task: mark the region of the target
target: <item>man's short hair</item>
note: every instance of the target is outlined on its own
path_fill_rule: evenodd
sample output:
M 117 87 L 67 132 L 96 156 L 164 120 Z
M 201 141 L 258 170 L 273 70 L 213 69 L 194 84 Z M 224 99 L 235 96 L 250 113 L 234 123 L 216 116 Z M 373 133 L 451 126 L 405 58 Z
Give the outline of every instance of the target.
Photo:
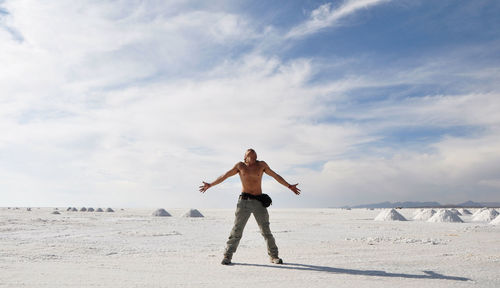
M 248 150 L 247 148 L 247 153 L 250 152 L 254 153 L 257 158 L 257 154 L 255 150 L 251 148 L 249 148 Z

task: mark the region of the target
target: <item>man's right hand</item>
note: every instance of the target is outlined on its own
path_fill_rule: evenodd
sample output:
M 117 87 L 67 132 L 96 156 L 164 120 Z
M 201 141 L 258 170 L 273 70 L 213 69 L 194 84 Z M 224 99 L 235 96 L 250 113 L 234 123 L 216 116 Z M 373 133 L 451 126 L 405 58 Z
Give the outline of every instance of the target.
M 209 183 L 203 181 L 203 183 L 202 181 L 203 185 L 198 187 L 201 188 L 198 190 L 202 193 L 204 193 L 207 189 L 211 187 L 210 183 Z

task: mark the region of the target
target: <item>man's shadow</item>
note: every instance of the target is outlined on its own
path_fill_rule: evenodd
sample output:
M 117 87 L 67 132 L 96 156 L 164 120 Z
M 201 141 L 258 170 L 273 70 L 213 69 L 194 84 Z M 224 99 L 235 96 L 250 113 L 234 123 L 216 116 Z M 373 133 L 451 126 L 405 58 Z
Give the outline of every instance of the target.
M 281 265 L 267 265 L 259 264 L 237 263 L 233 263 L 233 265 L 245 266 L 264 267 L 274 268 L 281 269 L 300 270 L 305 271 L 317 271 L 322 272 L 342 274 L 359 275 L 368 276 L 389 277 L 400 278 L 423 279 L 438 279 L 445 280 L 466 281 L 470 281 L 471 279 L 463 277 L 451 276 L 442 275 L 432 271 L 426 270 L 421 272 L 425 274 L 415 274 L 395 273 L 391 273 L 383 271 L 377 270 L 363 270 L 347 269 L 303 264 L 293 263 L 285 263 Z

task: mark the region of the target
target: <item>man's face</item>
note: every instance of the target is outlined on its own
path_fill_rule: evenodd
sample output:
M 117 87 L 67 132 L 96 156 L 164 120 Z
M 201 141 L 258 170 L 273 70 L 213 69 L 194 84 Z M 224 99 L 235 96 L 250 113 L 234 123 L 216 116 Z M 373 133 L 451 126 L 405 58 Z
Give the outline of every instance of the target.
M 252 163 L 256 161 L 257 157 L 256 152 L 251 150 L 248 150 L 245 154 L 245 155 L 244 159 L 246 163 Z

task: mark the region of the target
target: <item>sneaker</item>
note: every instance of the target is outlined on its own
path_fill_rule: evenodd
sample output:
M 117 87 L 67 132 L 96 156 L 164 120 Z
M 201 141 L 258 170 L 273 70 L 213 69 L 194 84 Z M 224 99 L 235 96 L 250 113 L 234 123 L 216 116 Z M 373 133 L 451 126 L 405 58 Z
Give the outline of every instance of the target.
M 221 263 L 223 265 L 229 265 L 231 264 L 231 260 L 230 259 L 225 257 L 225 259 L 224 257 Z
M 272 257 L 271 259 L 271 263 L 278 264 L 283 264 L 283 260 L 281 258 L 277 257 Z

